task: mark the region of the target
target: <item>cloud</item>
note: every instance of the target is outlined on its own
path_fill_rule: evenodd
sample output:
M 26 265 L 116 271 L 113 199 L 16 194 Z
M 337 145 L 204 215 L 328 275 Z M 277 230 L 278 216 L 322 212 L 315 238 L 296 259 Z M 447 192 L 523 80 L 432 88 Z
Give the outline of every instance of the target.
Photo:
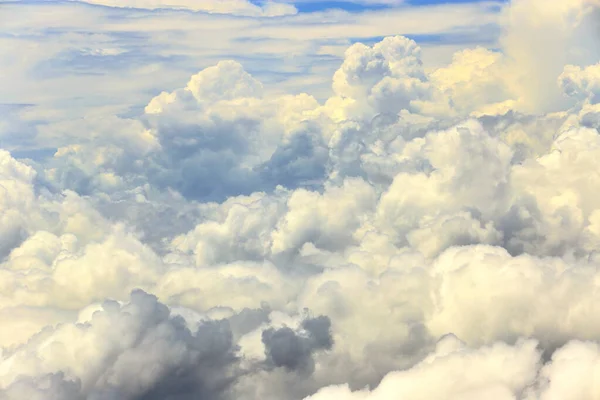
M 323 316 L 303 321 L 302 326 L 308 334 L 304 336 L 299 335 L 291 329 L 287 327 L 276 329 L 273 328 L 263 331 L 262 336 L 268 363 L 272 363 L 275 367 L 284 367 L 291 370 L 307 370 L 311 373 L 314 369 L 314 362 L 311 357 L 313 351 L 321 349 L 331 349 L 333 342 L 330 331 L 331 322 L 328 317 Z
M 575 97 L 581 100 L 588 100 L 592 105 L 600 102 L 599 96 L 600 90 L 600 63 L 583 68 L 571 65 L 566 66 L 563 72 L 559 77 L 559 82 L 561 87 L 565 93 L 570 96 Z
M 500 9 L 497 4 L 392 8 L 355 14 L 357 23 L 349 24 L 349 12 L 331 11 L 269 18 L 174 10 L 158 11 L 43 3 L 35 7 L 64 13 L 44 23 L 44 36 L 28 29 L 23 17 L 40 18 L 37 11 L 10 4 L 20 14 L 8 23 L 23 43 L 40 43 L 37 50 L 24 47 L 35 76 L 21 95 L 33 96 L 32 86 L 55 88 L 57 70 L 65 91 L 39 100 L 55 108 L 37 116 L 38 106 L 5 106 L 0 111 L 13 112 L 0 129 L 10 151 L 0 152 L 0 399 L 131 400 L 175 399 L 389 399 L 399 396 L 421 399 L 594 399 L 600 325 L 597 307 L 600 230 L 598 162 L 600 158 L 597 44 L 588 34 L 596 28 L 597 1 L 573 0 L 547 7 L 537 0 L 515 0 Z M 362 43 L 351 43 L 375 32 L 398 31 L 398 25 L 414 33 L 454 31 L 457 19 L 479 28 L 502 12 L 500 45 L 459 50 L 443 67 L 427 65 L 419 38 L 395 35 Z M 271 73 L 286 64 L 285 73 L 306 67 L 332 87 L 326 98 L 290 89 Z M 166 75 L 146 86 L 153 74 L 118 73 L 118 63 L 148 68 L 141 54 L 165 57 L 187 54 L 179 68 L 156 67 Z M 82 89 L 96 110 L 82 119 L 52 111 L 66 106 L 56 99 L 75 95 Z M 103 72 L 102 97 L 82 80 L 58 68 L 75 61 L 80 74 Z M 327 74 L 321 58 L 307 57 L 325 46 L 349 47 Z M 129 82 L 118 93 L 132 93 L 119 101 L 135 107 L 124 114 L 107 99 L 111 82 Z M 263 71 L 249 53 L 267 51 L 278 62 Z M 60 55 L 63 64 L 44 64 L 49 54 Z M 299 55 L 280 59 L 282 49 Z M 70 37 L 64 47 L 53 39 Z M 195 65 L 200 46 L 204 59 Z M 24 132 L 22 143 L 13 132 Z
M 598 394 L 593 385 L 593 372 L 597 366 L 596 358 L 598 353 L 597 343 L 573 341 L 556 351 L 550 362 L 542 365 L 535 341 L 522 341 L 513 346 L 497 344 L 476 349 L 467 348 L 454 335 L 449 335 L 439 340 L 435 352 L 409 370 L 394 372 L 387 375 L 376 389 L 351 392 L 347 386 L 333 386 L 321 389 L 317 394 L 306 398 L 312 400 L 331 399 L 387 399 L 402 395 L 417 399 L 443 398 L 454 399 L 474 399 L 483 396 L 492 399 L 552 399 L 564 398 L 593 399 Z
M 0 248 L 0 254 L 5 255 L 9 250 L 20 242 L 23 238 L 22 231 L 26 223 L 25 217 L 28 213 L 28 209 L 34 201 L 34 195 L 32 186 L 32 182 L 35 176 L 35 171 L 31 168 L 14 160 L 7 151 L 1 151 L 0 156 L 2 169 L 1 170 L 0 190 L 2 227 L 0 231 L 3 245 Z
M 230 14 L 244 16 L 279 17 L 277 16 L 292 15 L 297 13 L 296 7 L 290 4 L 268 1 L 261 6 L 246 0 L 230 0 L 226 1 L 218 0 L 201 1 L 195 0 L 129 0 L 125 1 L 97 0 L 90 0 L 85 2 L 87 3 L 113 7 L 118 7 L 135 8 L 155 10 L 156 9 L 177 9 L 199 11 L 210 13 L 223 14 Z
M 235 59 L 258 79 L 267 84 L 270 91 L 295 94 L 307 91 L 322 100 L 330 95 L 330 78 L 340 63 L 345 49 L 356 40 L 371 40 L 378 37 L 400 34 L 413 35 L 445 35 L 449 32 L 459 31 L 470 37 L 482 38 L 482 32 L 471 33 L 473 25 L 495 37 L 496 33 L 490 26 L 497 21 L 498 6 L 476 4 L 393 8 L 382 12 L 372 10 L 356 13 L 333 11 L 295 14 L 280 18 L 244 17 L 228 14 L 166 10 L 131 9 L 91 6 L 77 2 L 51 2 L 43 1 L 30 8 L 25 3 L 9 2 L 2 5 L 12 17 L 3 27 L 10 33 L 1 39 L 4 62 L 0 63 L 4 102 L 35 105 L 22 118 L 26 121 L 61 121 L 89 116 L 134 115 L 139 113 L 151 97 L 165 90 L 181 87 L 193 73 L 227 59 Z M 438 61 L 435 49 L 429 53 L 429 45 L 425 53 L 433 55 L 428 58 Z M 286 62 L 288 54 L 293 54 L 294 62 Z M 217 2 L 227 7 L 235 2 Z M 214 4 L 204 0 L 193 4 Z M 272 3 L 263 1 L 261 8 Z M 49 147 L 58 147 L 51 143 L 45 143 Z
M 56 382 L 59 374 L 64 373 L 63 381 L 51 386 L 49 396 L 69 396 L 64 399 L 93 398 L 158 398 L 179 392 L 179 396 L 195 395 L 204 398 L 212 398 L 226 383 L 229 374 L 228 369 L 235 360 L 231 333 L 226 322 L 208 322 L 202 325 L 193 333 L 186 327 L 183 318 L 169 318 L 169 310 L 152 296 L 140 291 L 134 291 L 128 304 L 120 305 L 115 302 L 104 302 L 101 311 L 94 313 L 89 323 L 73 325 L 63 325 L 36 336 L 22 348 L 4 357 L 1 364 L 3 385 L 8 385 L 6 397 L 15 398 L 13 393 L 25 394 L 39 389 L 40 380 L 19 379 L 18 376 L 48 376 L 51 382 Z M 89 342 L 95 343 L 94 349 L 86 347 Z
M 557 111 L 565 107 L 565 100 L 561 98 L 559 89 L 554 83 L 566 64 L 585 66 L 595 62 L 600 54 L 600 48 L 596 40 L 598 5 L 597 0 L 572 0 L 553 4 L 548 8 L 546 3 L 538 0 L 522 0 L 513 2 L 505 11 L 504 17 L 506 32 L 500 41 L 507 56 L 514 91 L 520 98 L 523 110 L 529 112 L 538 112 Z M 537 35 L 527 35 L 534 30 Z M 532 47 L 537 50 L 532 52 Z
M 334 398 L 341 399 L 389 399 L 397 396 L 410 397 L 416 399 L 444 398 L 453 399 L 474 399 L 483 396 L 492 399 L 514 399 L 517 394 L 522 392 L 534 378 L 539 356 L 536 350 L 536 343 L 532 341 L 523 341 L 514 347 L 498 344 L 475 350 L 465 349 L 455 336 L 449 335 L 439 341 L 436 352 L 412 368 L 406 371 L 391 373 L 384 378 L 377 388 L 370 392 L 366 391 L 351 393 L 347 387 L 334 387 L 323 389 L 318 393 L 307 398 L 313 400 Z M 504 368 L 504 363 L 509 364 L 511 368 Z
M 371 48 L 359 43 L 352 46 L 346 51 L 344 62 L 333 76 L 333 89 L 335 94 L 343 98 L 350 99 L 353 108 L 363 110 L 369 105 L 379 112 L 396 113 L 403 109 L 414 110 L 413 102 L 427 96 L 429 90 L 420 59 L 420 49 L 415 42 L 403 37 L 398 36 L 386 38 Z
M 140 290 L 134 290 L 127 302 L 105 301 L 88 319 L 75 323 L 64 323 L 35 335 L 27 343 L 0 357 L 0 369 L 2 376 L 0 398 L 13 399 L 28 395 L 41 398 L 81 399 L 86 398 L 158 399 L 167 396 L 175 398 L 224 398 L 228 387 L 234 383 L 236 378 L 262 368 L 258 363 L 251 370 L 240 364 L 239 347 L 235 344 L 233 326 L 237 335 L 243 335 L 260 327 L 261 322 L 266 322 L 263 316 L 256 322 L 252 310 L 246 310 L 227 319 L 202 320 L 193 331 L 182 316 L 171 315 L 171 311 L 154 297 Z M 275 366 L 296 366 L 280 362 L 298 356 L 308 362 L 311 352 L 331 348 L 330 323 L 326 316 L 303 320 L 302 325 L 303 336 L 297 336 L 291 328 L 267 329 L 262 334 L 268 356 L 265 363 L 275 362 Z M 94 349 L 88 347 L 88 343 L 94 343 Z M 292 343 L 286 343 L 286 338 L 292 339 Z M 294 350 L 301 351 L 294 356 Z
M 319 179 L 323 175 L 327 154 L 318 130 L 311 126 L 310 120 L 316 118 L 317 100 L 305 94 L 294 96 L 263 96 L 261 83 L 245 72 L 238 62 L 226 61 L 204 70 L 193 76 L 185 88 L 169 93 L 164 92 L 150 101 L 146 108 L 147 122 L 158 135 L 160 143 L 164 150 L 151 159 L 146 168 L 149 172 L 149 178 L 161 185 L 174 186 L 187 197 L 196 198 L 222 199 L 229 195 L 248 194 L 260 188 L 271 190 L 280 183 L 288 187 L 296 187 L 304 181 Z
M 596 357 L 598 353 L 598 347 L 596 343 L 576 341 L 568 344 L 554 353 L 552 357 L 552 361 L 541 370 L 541 382 L 539 392 L 539 398 L 543 399 L 572 398 L 591 399 L 598 395 L 598 391 L 593 384 L 594 379 L 593 376 L 598 367 Z

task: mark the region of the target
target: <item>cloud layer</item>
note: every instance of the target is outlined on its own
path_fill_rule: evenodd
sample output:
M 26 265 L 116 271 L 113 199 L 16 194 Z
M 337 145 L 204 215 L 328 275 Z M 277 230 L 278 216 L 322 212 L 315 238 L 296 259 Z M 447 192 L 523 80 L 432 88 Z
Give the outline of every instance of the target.
M 597 384 L 600 325 L 599 310 L 600 176 L 600 44 L 590 33 L 598 29 L 599 2 L 590 0 L 571 0 L 553 4 L 536 0 L 514 0 L 502 9 L 500 48 L 461 48 L 446 66 L 432 68 L 425 63 L 419 42 L 400 35 L 349 45 L 331 79 L 331 94 L 324 100 L 307 93 L 285 93 L 260 80 L 239 61 L 225 59 L 192 73 L 185 82 L 150 93 L 138 111 L 36 120 L 27 105 L 5 106 L 12 114 L 0 123 L 0 138 L 7 138 L 6 147 L 27 147 L 30 152 L 0 150 L 0 400 L 108 400 L 275 399 L 338 400 L 449 399 L 590 400 L 599 398 Z M 258 18 L 295 13 L 295 7 L 267 2 L 259 6 L 246 2 L 216 2 L 119 3 L 118 7 L 180 8 Z
M 153 10 L 158 9 L 168 9 L 189 10 L 220 14 L 230 14 L 242 16 L 263 17 L 275 17 L 294 14 L 298 11 L 293 5 L 280 2 L 267 1 L 261 6 L 257 5 L 250 1 L 246 0 L 230 0 L 226 1 L 218 0 L 129 0 L 125 1 L 105 0 L 85 0 L 86 3 L 112 7 L 136 8 Z

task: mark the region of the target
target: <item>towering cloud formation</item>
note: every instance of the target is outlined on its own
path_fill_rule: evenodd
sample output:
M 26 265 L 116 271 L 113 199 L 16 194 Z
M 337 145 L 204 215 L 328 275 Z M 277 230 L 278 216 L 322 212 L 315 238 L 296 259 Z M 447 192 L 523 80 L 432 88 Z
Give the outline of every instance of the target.
M 23 159 L 0 150 L 0 400 L 110 400 L 273 399 L 342 400 L 447 399 L 592 400 L 600 397 L 595 381 L 599 367 L 600 193 L 600 49 L 596 35 L 600 3 L 589 0 L 542 1 L 514 0 L 505 8 L 501 49 L 473 48 L 457 52 L 449 65 L 434 70 L 424 67 L 417 42 L 400 36 L 386 38 L 372 46 L 352 44 L 332 81 L 333 96 L 321 103 L 308 94 L 276 95 L 235 61 L 222 61 L 193 75 L 184 87 L 159 93 L 136 115 L 57 122 L 38 127 L 37 138 L 56 138 L 59 148 L 50 159 Z M 269 14 L 274 4 L 235 3 Z M 127 5 L 152 8 L 187 4 L 141 3 Z

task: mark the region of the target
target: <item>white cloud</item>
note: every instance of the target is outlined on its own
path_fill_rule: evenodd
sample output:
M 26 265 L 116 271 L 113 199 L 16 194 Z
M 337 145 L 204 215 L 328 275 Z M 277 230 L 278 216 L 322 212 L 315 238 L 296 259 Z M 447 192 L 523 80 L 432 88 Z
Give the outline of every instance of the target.
M 483 397 L 496 400 L 514 399 L 516 395 L 523 391 L 534 378 L 539 357 L 533 341 L 523 341 L 513 348 L 500 344 L 476 350 L 464 349 L 455 337 L 449 336 L 442 339 L 438 344 L 436 352 L 409 370 L 400 372 L 391 373 L 384 378 L 377 388 L 371 392 L 367 391 L 351 393 L 347 387 L 334 387 L 323 389 L 315 395 L 307 398 L 313 400 L 338 399 L 356 400 L 387 399 L 409 397 L 413 399 L 475 399 Z
M 519 97 L 524 111 L 531 112 L 557 111 L 566 105 L 554 83 L 566 64 L 572 64 L 584 66 L 597 61 L 600 51 L 597 41 L 597 0 L 572 0 L 549 3 L 538 0 L 520 0 L 514 2 L 505 10 L 504 21 L 507 33 L 500 39 L 509 65 L 510 76 L 513 80 L 512 89 Z M 528 34 L 534 30 L 536 34 Z
M 474 4 L 447 6 L 407 7 L 380 12 L 348 13 L 344 12 L 302 13 L 281 18 L 241 18 L 234 15 L 135 9 L 127 10 L 68 3 L 42 2 L 31 8 L 19 3 L 4 3 L 3 7 L 12 17 L 2 26 L 10 35 L 2 39 L 2 48 L 0 84 L 3 88 L 2 101 L 36 105 L 24 119 L 65 120 L 93 114 L 103 116 L 130 112 L 131 107 L 141 107 L 146 104 L 150 93 L 157 94 L 162 90 L 180 87 L 189 76 L 224 59 L 234 58 L 268 86 L 268 90 L 286 93 L 299 93 L 307 90 L 322 99 L 329 95 L 330 77 L 339 63 L 341 54 L 331 54 L 326 49 L 333 45 L 340 49 L 348 47 L 352 38 L 369 40 L 374 37 L 402 34 L 444 34 L 457 31 L 473 38 L 473 25 L 487 31 L 487 26 L 495 22 L 498 16 L 497 6 Z M 234 4 L 227 0 L 221 4 Z
M 344 61 L 333 77 L 333 90 L 336 95 L 351 101 L 350 108 L 354 110 L 350 115 L 365 112 L 371 107 L 377 112 L 396 113 L 403 109 L 412 110 L 416 109 L 413 103 L 428 97 L 430 89 L 423 71 L 420 56 L 420 49 L 415 42 L 404 37 L 397 36 L 387 38 L 376 44 L 372 48 L 359 43 L 352 46 L 346 51 Z
M 597 45 L 587 34 L 596 27 L 597 2 L 573 0 L 543 8 L 539 0 L 513 0 L 503 12 L 501 47 L 461 49 L 443 67 L 426 66 L 418 41 L 394 35 L 370 44 L 350 44 L 349 31 L 360 37 L 397 32 L 399 25 L 411 33 L 444 33 L 471 22 L 478 29 L 495 18 L 497 4 L 402 7 L 385 11 L 301 13 L 280 18 L 245 17 L 185 11 L 149 11 L 67 4 L 6 5 L 17 13 L 7 24 L 20 38 L 3 38 L 4 43 L 36 43 L 17 64 L 0 63 L 8 71 L 28 65 L 33 78 L 21 90 L 11 81 L 6 93 L 28 96 L 43 92 L 40 102 L 51 107 L 3 106 L 0 112 L 12 112 L 0 129 L 13 153 L 0 153 L 0 399 L 122 400 L 145 399 L 388 399 L 401 396 L 419 399 L 594 399 L 600 327 L 598 301 L 600 225 L 598 163 L 600 159 Z M 270 71 L 297 72 L 301 63 L 305 69 L 293 84 L 301 86 L 312 73 L 324 75 L 333 92 L 324 99 L 287 89 Z M 83 92 L 95 111 L 81 118 L 56 112 Z M 349 47 L 334 70 L 309 54 L 337 54 L 342 45 Z M 243 58 L 265 50 L 275 62 L 261 73 L 264 62 Z M 172 70 L 151 57 L 176 57 L 182 66 Z M 119 114 L 115 101 L 137 106 L 135 113 Z M 132 97 L 109 101 L 96 96 L 130 92 Z M 67 67 L 74 68 L 57 80 L 46 75 Z M 88 76 L 89 72 L 104 74 L 101 87 Z M 139 65 L 127 73 L 115 66 L 120 63 Z M 44 22 L 40 9 L 60 14 Z M 35 156 L 36 146 L 45 148 L 48 156 Z M 14 133 L 24 133 L 23 151 Z M 281 60 L 284 50 L 296 55 Z
M 94 4 L 112 7 L 137 8 L 154 10 L 155 9 L 178 9 L 200 11 L 209 13 L 228 14 L 257 17 L 255 16 L 274 17 L 296 14 L 297 10 L 293 5 L 289 4 L 271 1 L 267 1 L 261 6 L 255 4 L 247 0 L 124 0 L 85 0 L 86 3 Z
M 583 100 L 588 100 L 590 103 L 595 104 L 600 102 L 599 95 L 600 97 L 600 63 L 583 68 L 571 65 L 566 66 L 563 72 L 559 77 L 559 83 L 565 94 Z

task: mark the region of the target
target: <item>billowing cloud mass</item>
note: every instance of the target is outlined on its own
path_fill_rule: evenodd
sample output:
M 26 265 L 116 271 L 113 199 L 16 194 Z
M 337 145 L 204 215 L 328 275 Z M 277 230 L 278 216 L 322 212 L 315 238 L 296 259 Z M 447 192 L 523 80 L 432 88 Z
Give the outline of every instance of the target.
M 297 400 L 472 400 L 599 400 L 600 342 L 600 45 L 600 3 L 595 0 L 513 0 L 501 9 L 499 45 L 459 49 L 445 66 L 427 66 L 419 42 L 400 35 L 349 45 L 331 80 L 331 93 L 325 101 L 314 95 L 276 90 L 246 70 L 243 61 L 223 60 L 198 70 L 186 82 L 149 93 L 145 105 L 133 104 L 131 113 L 100 113 L 77 119 L 32 117 L 27 105 L 3 105 L 7 116 L 0 123 L 0 197 L 0 400 Z M 111 7 L 180 8 L 261 18 L 297 13 L 291 2 L 172 1 L 91 2 Z M 21 140 L 29 152 L 10 151 Z

